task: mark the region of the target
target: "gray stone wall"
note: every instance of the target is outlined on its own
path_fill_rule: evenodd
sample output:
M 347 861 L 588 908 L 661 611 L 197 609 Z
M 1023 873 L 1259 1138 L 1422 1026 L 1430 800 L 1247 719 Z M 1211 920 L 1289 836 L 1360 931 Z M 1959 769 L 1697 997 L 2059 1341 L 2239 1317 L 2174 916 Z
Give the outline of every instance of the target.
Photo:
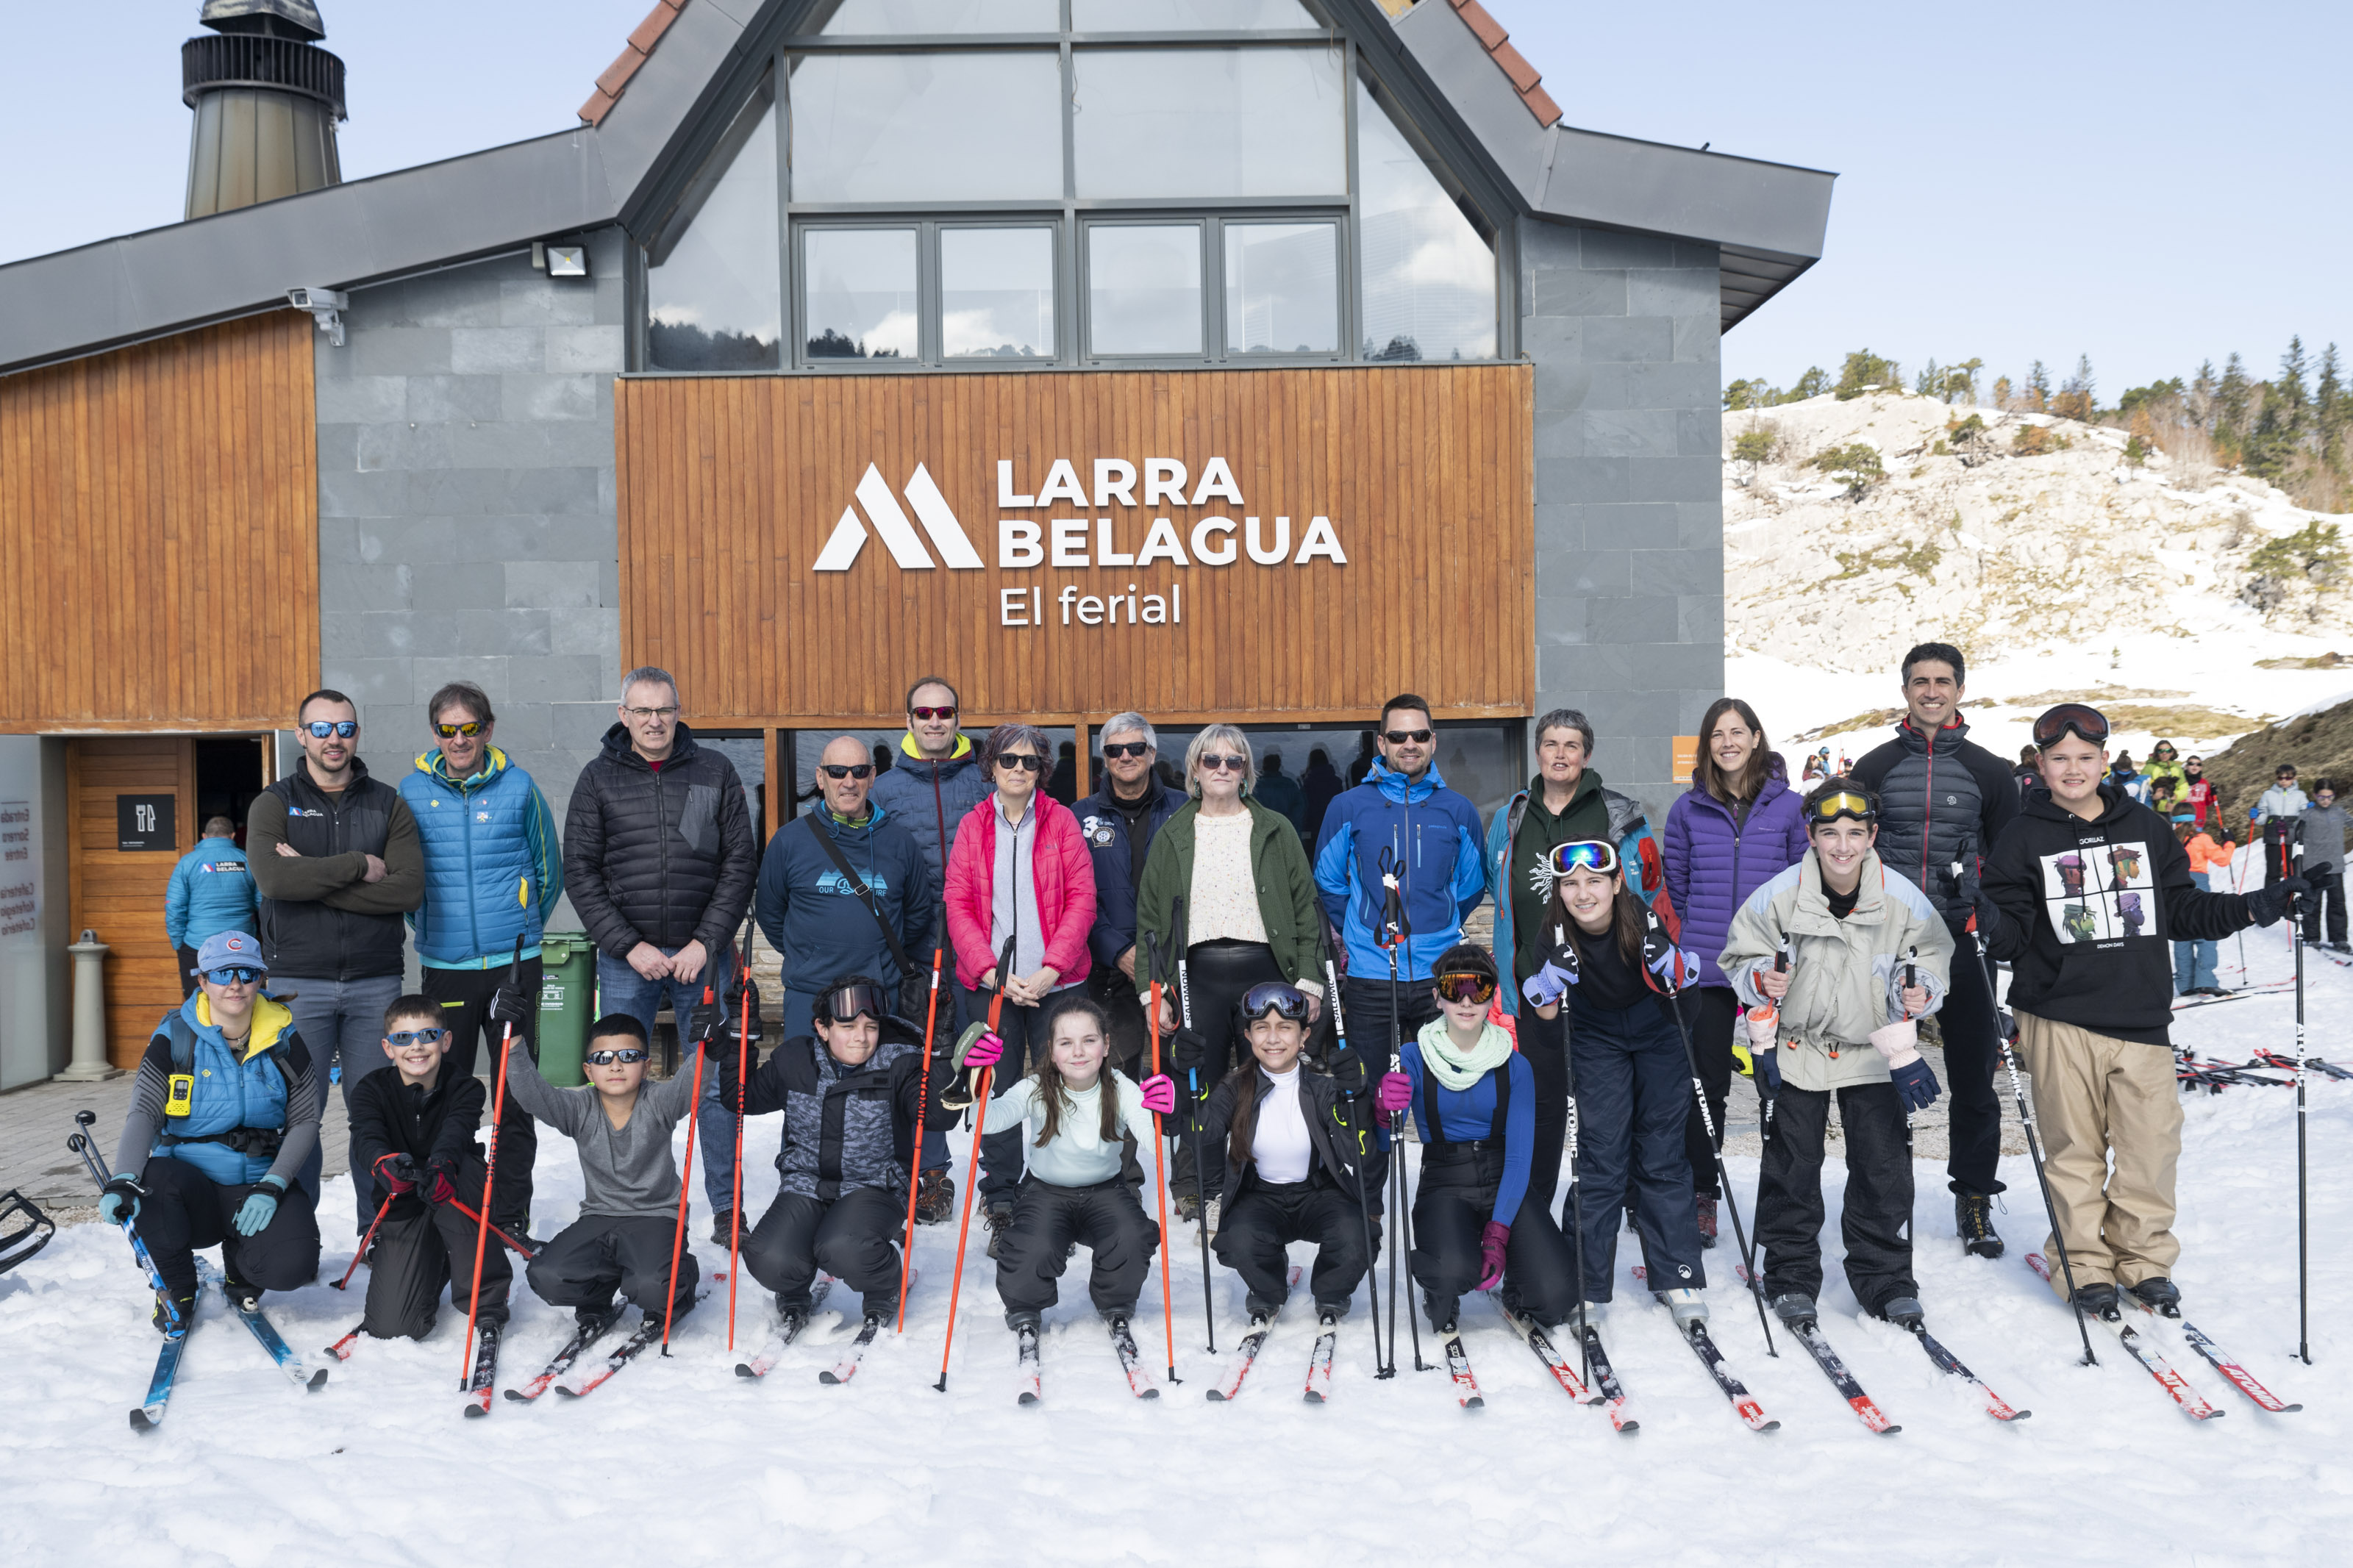
M 376 774 L 396 780 L 430 742 L 424 701 L 451 678 L 480 683 L 498 709 L 497 742 L 542 784 L 560 821 L 580 767 L 595 752 L 618 694 L 618 598 L 612 378 L 624 368 L 622 237 L 608 230 L 592 237 L 589 279 L 552 279 L 520 254 L 353 292 L 343 347 L 316 337 L 322 679 L 352 694 L 363 708 L 363 753 Z
M 1724 691 L 1719 263 L 1715 247 L 1524 218 L 1519 232 L 1522 349 L 1535 363 L 1537 712 L 1560 705 L 1583 709 L 1597 729 L 1596 767 L 1609 783 L 1650 805 L 1654 826 L 1681 786 L 1671 784 L 1672 736 L 1694 733 L 1707 704 Z

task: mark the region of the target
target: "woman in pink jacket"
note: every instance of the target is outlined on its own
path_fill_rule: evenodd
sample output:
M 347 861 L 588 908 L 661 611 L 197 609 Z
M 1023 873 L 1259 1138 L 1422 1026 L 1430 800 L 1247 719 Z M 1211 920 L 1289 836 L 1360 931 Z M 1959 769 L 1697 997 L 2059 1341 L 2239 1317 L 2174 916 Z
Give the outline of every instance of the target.
M 1019 1079 L 1049 1046 L 1053 1016 L 1063 1000 L 1082 996 L 1090 964 L 1088 937 L 1097 909 L 1092 863 L 1073 814 L 1040 791 L 1052 752 L 1043 731 L 1027 724 L 1001 724 L 993 730 L 982 754 L 983 772 L 994 789 L 958 824 L 945 873 L 946 915 L 968 1017 L 985 1017 L 992 994 L 1001 988 L 1006 1003 L 997 1026 L 1005 1048 L 994 1079 L 1000 1087 Z M 1024 1171 L 1018 1123 L 982 1138 L 978 1196 L 990 1233 L 989 1255 L 995 1257 Z M 1000 974 L 997 963 L 1010 941 L 1013 959 Z

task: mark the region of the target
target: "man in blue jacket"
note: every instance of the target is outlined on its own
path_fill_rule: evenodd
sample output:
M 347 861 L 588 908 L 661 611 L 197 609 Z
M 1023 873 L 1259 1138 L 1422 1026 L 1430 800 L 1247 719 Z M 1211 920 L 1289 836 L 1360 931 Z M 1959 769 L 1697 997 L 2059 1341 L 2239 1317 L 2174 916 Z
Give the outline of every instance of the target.
M 1097 897 L 1096 919 L 1089 937 L 1094 964 L 1089 978 L 1090 992 L 1112 1017 L 1112 1065 L 1141 1080 L 1135 1065 L 1148 1056 L 1148 1030 L 1134 983 L 1144 956 L 1137 949 L 1137 891 L 1154 837 L 1185 803 L 1187 796 L 1162 784 L 1157 775 L 1156 731 L 1140 713 L 1127 710 L 1107 721 L 1101 732 L 1104 778 L 1101 788 L 1074 807 L 1093 866 Z M 1164 954 L 1164 964 L 1173 963 L 1174 954 Z
M 451 1039 L 443 1071 L 460 1078 L 475 1074 L 479 1039 L 486 1031 L 496 1038 L 512 1021 L 517 1044 L 536 1058 L 537 1002 L 542 984 L 541 937 L 564 883 L 559 841 L 548 803 L 529 774 L 491 743 L 495 721 L 491 700 L 480 686 L 460 680 L 442 686 L 428 700 L 428 718 L 438 745 L 419 755 L 398 789 L 417 826 L 425 863 L 425 901 L 408 918 L 423 973 L 421 993 L 438 1002 Z M 528 1231 L 537 1135 L 532 1117 L 511 1095 L 500 1121 L 491 1222 L 518 1237 Z M 517 937 L 522 938 L 522 963 L 510 983 Z
M 224 815 L 206 818 L 199 843 L 176 863 L 168 882 L 165 915 L 167 940 L 177 952 L 184 997 L 194 994 L 198 949 L 208 937 L 224 931 L 256 931 L 259 900 L 244 852 L 234 843 L 235 824 Z
M 1436 736 L 1426 699 L 1408 692 L 1386 704 L 1376 738 L 1377 754 L 1364 783 L 1337 795 L 1326 813 L 1314 854 L 1314 872 L 1326 915 L 1340 932 L 1348 974 L 1342 990 L 1350 1038 L 1374 1079 L 1386 1070 L 1398 1037 L 1392 1035 L 1388 952 L 1384 943 L 1389 878 L 1394 878 L 1404 929 L 1396 934 L 1397 1015 L 1407 1037 L 1438 1015 L 1430 980 L 1436 962 L 1460 940 L 1462 921 L 1487 894 L 1482 826 L 1475 805 L 1447 786 L 1433 764 Z

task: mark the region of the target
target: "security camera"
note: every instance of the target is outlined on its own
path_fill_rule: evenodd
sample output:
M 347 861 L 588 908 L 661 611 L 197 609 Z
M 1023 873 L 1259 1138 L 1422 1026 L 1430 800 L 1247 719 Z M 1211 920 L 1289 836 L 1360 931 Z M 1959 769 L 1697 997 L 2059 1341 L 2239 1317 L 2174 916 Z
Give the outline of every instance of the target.
M 331 344 L 341 347 L 346 342 L 340 311 L 348 307 L 349 298 L 346 293 L 320 287 L 296 287 L 288 289 L 288 298 L 292 309 L 311 313 L 319 330 L 329 334 Z

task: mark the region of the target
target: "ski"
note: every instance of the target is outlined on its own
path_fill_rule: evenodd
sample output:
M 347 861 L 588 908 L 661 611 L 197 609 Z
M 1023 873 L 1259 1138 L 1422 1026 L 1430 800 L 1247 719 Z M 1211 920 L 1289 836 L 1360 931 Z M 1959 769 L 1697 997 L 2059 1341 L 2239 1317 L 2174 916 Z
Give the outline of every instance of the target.
M 2166 1359 L 2153 1342 L 2144 1338 L 2119 1316 L 2112 1319 L 2098 1313 L 2085 1313 L 2086 1318 L 2104 1326 L 2116 1335 L 2126 1352 L 2141 1365 L 2191 1418 L 2201 1421 L 2221 1418 L 2225 1413 L 2211 1405 Z M 2049 1264 L 2037 1253 L 2027 1254 L 2029 1268 L 2046 1281 L 2050 1279 Z
M 467 1386 L 463 1414 L 466 1418 L 484 1418 L 491 1413 L 498 1355 L 503 1324 L 486 1321 L 479 1324 L 474 1364 Z
M 353 1348 L 363 1332 L 364 1324 L 355 1324 L 353 1329 L 325 1348 L 324 1352 L 339 1361 L 348 1361 L 353 1353 Z
M 848 1347 L 847 1353 L 830 1368 L 818 1373 L 820 1384 L 830 1386 L 846 1384 L 854 1376 L 867 1350 L 875 1339 L 881 1326 L 881 1319 L 871 1317 L 865 1319 L 859 1332 Z
M 563 1376 L 587 1348 L 613 1328 L 620 1317 L 622 1309 L 617 1304 L 594 1321 L 581 1326 L 540 1373 L 519 1388 L 512 1385 L 504 1391 L 504 1398 L 515 1402 L 531 1402 L 540 1396 L 559 1378 Z
M 1262 1317 L 1251 1319 L 1250 1328 L 1237 1348 L 1218 1384 L 1206 1391 L 1206 1398 L 1211 1402 L 1229 1402 L 1238 1394 L 1265 1342 L 1281 1310 L 1279 1306 Z M 1289 1284 L 1295 1289 L 1303 1275 L 1303 1269 L 1294 1266 L 1289 1272 Z
M 1589 1359 L 1597 1392 L 1604 1402 L 1614 1428 L 1621 1435 L 1630 1436 L 1639 1431 L 1639 1422 L 1631 1415 L 1627 1397 L 1607 1356 L 1597 1328 L 1588 1326 L 1584 1331 L 1586 1352 Z
M 1303 1395 L 1304 1403 L 1324 1404 L 1329 1397 L 1336 1343 L 1337 1319 L 1326 1317 L 1320 1321 L 1318 1336 L 1313 1347 Z
M 1026 1327 L 1017 1331 L 1020 1386 L 1018 1403 L 1024 1406 L 1038 1405 L 1041 1399 L 1041 1388 L 1038 1331 L 1034 1328 Z
M 1599 1403 L 1587 1388 L 1574 1365 L 1565 1359 L 1541 1325 L 1507 1307 L 1497 1297 L 1495 1305 L 1507 1324 L 1530 1349 L 1568 1395 L 1579 1404 Z
M 290 1380 L 313 1393 L 327 1382 L 328 1369 L 322 1367 L 314 1371 L 306 1367 L 259 1305 L 248 1305 L 230 1298 L 231 1309 Z M 198 1260 L 200 1280 L 218 1286 L 227 1295 L 225 1279 L 208 1260 Z
M 1161 1392 L 1144 1365 L 1140 1351 L 1126 1318 L 1112 1320 L 1107 1326 L 1121 1365 L 1125 1374 L 1132 1393 L 1139 1399 L 1157 1399 Z
M 1753 1431 L 1767 1432 L 1778 1430 L 1780 1422 L 1767 1415 L 1760 1405 L 1729 1369 L 1704 1324 L 1695 1322 L 1681 1334 L 1708 1371 L 1745 1424 Z
M 142 1405 L 129 1412 L 129 1422 L 133 1430 L 142 1432 L 154 1430 L 163 1421 L 174 1384 L 178 1366 L 188 1333 L 194 1328 L 192 1322 L 184 1326 L 181 1333 L 165 1339 L 160 1350 L 146 1396 Z
M 1789 1332 L 1800 1342 L 1866 1428 L 1879 1435 L 1891 1436 L 1900 1433 L 1902 1427 L 1889 1420 L 1861 1386 L 1841 1357 L 1820 1331 L 1818 1320 L 1807 1319 L 1788 1325 Z
M 759 1352 L 747 1362 L 737 1363 L 734 1370 L 738 1377 L 757 1379 L 765 1375 L 805 1329 L 829 1292 L 833 1279 L 821 1275 L 812 1288 L 808 1316 L 788 1329 L 780 1323 L 772 1331 Z
M 1927 1331 L 1924 1323 L 1909 1331 L 1939 1370 L 1969 1384 L 1985 1406 L 1987 1414 L 1999 1421 L 2009 1422 L 2027 1419 L 2031 1411 L 2013 1409 Z
M 628 1338 L 607 1355 L 604 1362 L 575 1384 L 556 1383 L 556 1392 L 563 1397 L 575 1399 L 585 1396 L 608 1381 L 647 1348 L 659 1341 L 662 1332 L 663 1319 L 646 1313 L 638 1328 Z
M 1443 1346 L 1447 1367 L 1455 1385 L 1459 1405 L 1466 1411 L 1483 1408 L 1484 1402 L 1472 1373 L 1459 1331 L 1448 1335 Z
M 2174 1320 L 2189 1345 L 2258 1407 L 2273 1413 L 2292 1413 L 2303 1410 L 2300 1403 L 2284 1403 L 2248 1373 L 2242 1363 L 2187 1320 Z M 2164 1315 L 2142 1302 L 2143 1310 L 2157 1317 Z

